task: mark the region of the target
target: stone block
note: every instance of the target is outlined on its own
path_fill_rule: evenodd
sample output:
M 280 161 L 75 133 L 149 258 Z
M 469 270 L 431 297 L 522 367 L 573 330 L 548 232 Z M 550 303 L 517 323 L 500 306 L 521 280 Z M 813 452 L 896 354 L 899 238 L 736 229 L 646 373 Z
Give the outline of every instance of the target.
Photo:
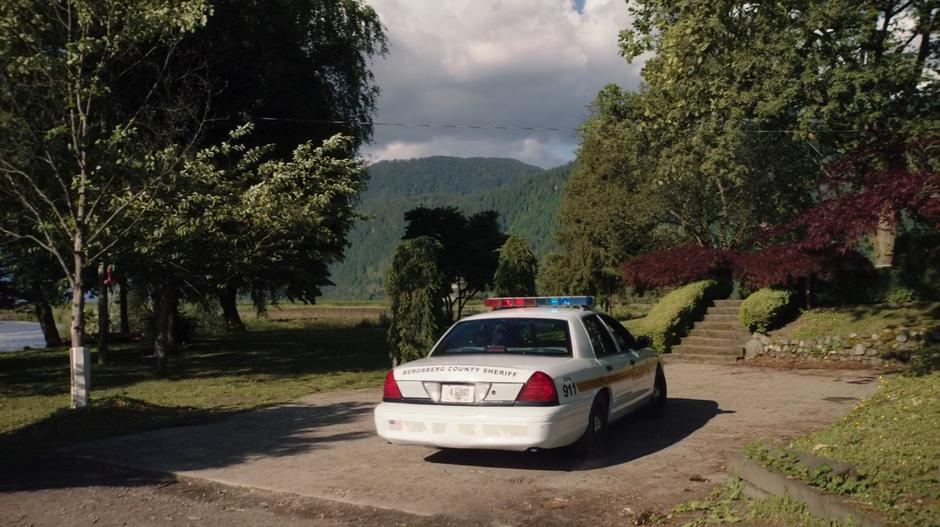
M 751 338 L 744 346 L 745 352 L 745 359 L 751 359 L 756 357 L 763 353 L 764 349 L 764 346 L 760 340 L 755 338 Z

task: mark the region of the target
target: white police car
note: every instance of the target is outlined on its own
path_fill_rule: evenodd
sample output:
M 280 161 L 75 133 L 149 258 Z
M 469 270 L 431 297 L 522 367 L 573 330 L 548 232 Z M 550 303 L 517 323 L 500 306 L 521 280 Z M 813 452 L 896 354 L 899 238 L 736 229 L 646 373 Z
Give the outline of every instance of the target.
M 593 297 L 520 297 L 487 299 L 484 304 L 497 309 L 458 321 L 443 335 L 426 358 L 399 365 L 386 375 L 383 402 L 375 408 L 374 417 L 377 434 L 392 443 L 423 445 L 444 448 L 523 450 L 559 447 L 576 443 L 586 454 L 604 449 L 609 423 L 639 409 L 658 416 L 664 411 L 667 393 L 662 366 L 647 337 L 636 339 L 619 323 L 608 315 L 591 310 Z

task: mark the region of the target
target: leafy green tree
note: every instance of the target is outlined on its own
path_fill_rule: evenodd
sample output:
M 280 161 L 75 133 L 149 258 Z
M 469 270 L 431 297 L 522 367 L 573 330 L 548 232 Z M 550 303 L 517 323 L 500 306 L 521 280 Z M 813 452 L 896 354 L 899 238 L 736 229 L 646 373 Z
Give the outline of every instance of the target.
M 268 156 L 289 160 L 297 146 L 310 142 L 318 145 L 338 133 L 352 138 L 350 156 L 354 157 L 358 146 L 372 136 L 371 120 L 379 90 L 368 65 L 371 58 L 387 53 L 385 32 L 375 11 L 360 0 L 217 0 L 205 28 L 188 36 L 180 45 L 179 61 L 184 64 L 192 63 L 204 69 L 204 78 L 212 94 L 200 144 L 203 148 L 227 140 L 229 130 L 242 123 L 252 122 L 256 132 L 242 139 L 250 146 L 266 146 Z M 252 242 L 244 240 L 218 262 L 216 294 L 229 328 L 244 329 L 236 305 L 239 292 L 250 293 L 257 309 L 262 312 L 267 304 L 281 297 L 312 302 L 320 293 L 320 286 L 330 284 L 328 265 L 342 257 L 343 235 L 330 247 L 323 245 L 323 238 L 312 234 L 300 238 L 292 255 L 256 253 Z M 302 247 L 301 242 L 316 238 L 316 244 Z
M 214 0 L 212 4 L 212 13 L 203 29 L 190 35 L 181 44 L 181 59 L 205 66 L 205 79 L 213 91 L 204 145 L 225 140 L 230 129 L 243 122 L 254 122 L 256 129 L 251 145 L 273 144 L 277 156 L 289 159 L 295 146 L 311 140 L 317 144 L 338 133 L 353 137 L 357 145 L 371 138 L 373 114 L 379 91 L 369 67 L 370 60 L 387 53 L 387 39 L 377 13 L 363 0 Z
M 498 252 L 507 237 L 500 230 L 496 211 L 483 211 L 467 217 L 455 207 L 426 208 L 419 207 L 404 213 L 407 224 L 403 239 L 411 239 L 423 236 L 428 236 L 438 241 L 444 249 L 438 255 L 438 263 L 443 276 L 439 288 L 447 318 L 451 321 L 461 318 L 466 303 L 477 294 L 489 288 L 498 264 Z
M 173 181 L 174 195 L 157 194 L 146 200 L 150 213 L 135 226 L 134 262 L 142 283 L 154 291 L 156 320 L 155 367 L 158 374 L 165 373 L 168 356 L 175 352 L 174 328 L 176 308 L 182 296 L 199 302 L 229 270 L 251 276 L 270 272 L 275 261 L 278 269 L 292 276 L 270 276 L 270 283 L 251 284 L 259 290 L 287 285 L 288 292 L 308 301 L 326 281 L 328 263 L 341 255 L 346 235 L 355 217 L 354 204 L 364 182 L 364 163 L 355 156 L 355 140 L 347 136 L 334 136 L 318 147 L 309 142 L 298 146 L 289 161 L 270 156 L 271 146 L 250 147 L 245 144 L 252 127 L 245 126 L 235 130 L 227 141 L 202 150 L 186 164 Z
M 681 2 L 635 2 L 631 7 L 637 17 L 633 26 L 620 34 L 623 53 L 629 60 L 646 50 L 656 51 L 642 69 L 647 86 L 643 94 L 642 127 L 648 140 L 648 165 L 664 215 L 661 220 L 700 245 L 718 248 L 738 248 L 749 245 L 763 224 L 785 220 L 809 204 L 819 174 L 819 158 L 812 146 L 786 133 L 766 133 L 767 130 L 786 130 L 795 117 L 791 102 L 793 86 L 785 86 L 798 55 L 787 28 L 788 10 L 779 6 L 690 0 Z
M 445 248 L 436 239 L 426 236 L 404 239 L 396 250 L 385 281 L 386 292 L 391 302 L 392 321 L 389 328 L 388 336 L 392 365 L 425 357 L 448 322 L 444 315 L 443 298 L 440 293 L 440 287 L 445 275 L 437 264 Z
M 819 194 L 840 185 L 816 186 L 826 162 L 866 146 L 882 153 L 878 162 L 857 168 L 859 177 L 872 170 L 912 170 L 906 151 L 897 148 L 936 126 L 938 112 L 937 37 L 940 19 L 935 1 L 823 1 L 781 0 L 757 3 L 733 2 L 640 0 L 632 3 L 633 25 L 621 33 L 621 49 L 628 61 L 650 51 L 656 54 L 644 65 L 643 74 L 648 86 L 644 124 L 657 141 L 655 178 L 661 182 L 672 204 L 685 197 L 689 206 L 676 210 L 698 242 L 715 247 L 734 248 L 751 238 L 762 223 L 777 223 L 797 214 Z M 878 253 L 890 253 L 899 212 L 890 207 L 880 211 Z M 848 186 L 857 190 L 862 181 L 857 177 Z
M 498 264 L 493 279 L 493 286 L 498 296 L 532 296 L 536 294 L 535 279 L 538 273 L 538 262 L 527 241 L 522 237 L 511 235 L 499 250 Z
M 659 245 L 669 243 L 678 236 L 676 228 L 669 225 L 658 185 L 651 175 L 650 142 L 639 123 L 643 115 L 644 96 L 609 85 L 602 90 L 589 107 L 590 113 L 582 128 L 582 139 L 574 172 L 566 187 L 559 213 L 555 233 L 561 252 L 547 261 L 540 281 L 542 292 L 598 295 L 605 304 L 620 288 L 618 265 L 631 255 L 644 252 Z
M 536 279 L 536 286 L 539 295 L 558 295 L 571 294 L 572 292 L 570 288 L 572 284 L 568 254 L 563 252 L 553 252 L 546 255 L 539 264 L 539 272 Z
M 175 169 L 186 144 L 175 135 L 178 124 L 194 118 L 197 108 L 180 95 L 190 87 L 175 70 L 172 80 L 166 67 L 184 35 L 204 25 L 210 7 L 202 0 L 68 0 L 57 2 L 14 0 L 0 4 L 0 123 L 5 131 L 0 136 L 0 191 L 16 201 L 16 210 L 3 210 L 0 231 L 5 238 L 30 241 L 49 253 L 60 266 L 72 289 L 71 347 L 83 348 L 85 328 L 84 313 L 86 269 L 121 240 L 128 225 L 134 222 L 116 202 L 133 203 L 160 185 L 164 177 Z M 83 406 L 88 401 L 73 399 L 72 406 Z

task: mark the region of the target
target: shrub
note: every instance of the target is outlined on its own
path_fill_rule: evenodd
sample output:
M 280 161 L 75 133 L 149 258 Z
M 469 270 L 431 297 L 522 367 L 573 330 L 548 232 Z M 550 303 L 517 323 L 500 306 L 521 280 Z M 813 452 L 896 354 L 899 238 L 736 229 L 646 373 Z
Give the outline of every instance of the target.
M 691 283 L 673 290 L 662 298 L 650 311 L 645 318 L 624 322 L 628 329 L 636 335 L 650 336 L 653 341 L 653 348 L 659 353 L 667 353 L 680 337 L 694 322 L 702 316 L 712 300 L 725 297 L 730 293 L 731 283 L 712 280 L 706 280 Z
M 911 354 L 906 374 L 909 376 L 924 376 L 940 370 L 940 344 L 932 344 L 916 350 Z
M 623 304 L 618 304 L 611 307 L 609 314 L 614 318 L 618 320 L 625 320 L 629 319 L 634 318 L 633 311 L 631 310 L 631 306 Z
M 789 291 L 763 288 L 750 295 L 742 302 L 739 317 L 740 322 L 751 331 L 765 332 L 776 327 L 789 312 L 792 306 L 791 301 L 791 295 Z
M 866 289 L 867 296 L 865 300 L 869 303 L 881 303 L 898 304 L 930 299 L 936 294 L 917 282 L 916 278 L 906 273 L 903 268 L 898 266 L 891 268 L 878 270 Z

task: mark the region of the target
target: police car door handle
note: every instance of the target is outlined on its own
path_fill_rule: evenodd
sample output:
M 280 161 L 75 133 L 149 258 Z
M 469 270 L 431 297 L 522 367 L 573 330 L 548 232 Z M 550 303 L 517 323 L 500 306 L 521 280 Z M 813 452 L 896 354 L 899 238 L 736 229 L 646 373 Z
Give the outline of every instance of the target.
M 613 366 L 609 365 L 606 366 L 607 371 L 613 371 Z
M 630 366 L 635 365 L 635 359 L 631 359 L 630 362 Z

